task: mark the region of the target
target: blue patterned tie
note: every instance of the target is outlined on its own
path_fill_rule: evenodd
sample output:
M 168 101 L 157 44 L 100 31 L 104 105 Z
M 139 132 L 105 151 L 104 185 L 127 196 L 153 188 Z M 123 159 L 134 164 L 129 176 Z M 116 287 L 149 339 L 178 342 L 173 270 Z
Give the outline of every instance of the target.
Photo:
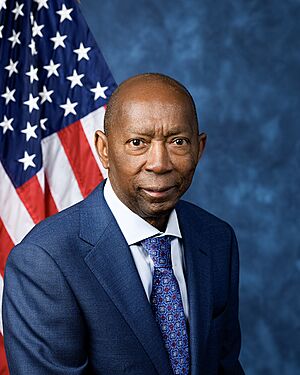
M 153 285 L 150 300 L 153 312 L 161 331 L 164 342 L 169 355 L 174 374 L 189 374 L 189 350 L 188 337 L 185 316 L 178 283 L 176 278 L 172 269 L 171 254 L 171 236 L 165 236 L 163 237 L 149 238 L 145 240 L 141 241 L 142 246 L 149 254 L 154 264 Z

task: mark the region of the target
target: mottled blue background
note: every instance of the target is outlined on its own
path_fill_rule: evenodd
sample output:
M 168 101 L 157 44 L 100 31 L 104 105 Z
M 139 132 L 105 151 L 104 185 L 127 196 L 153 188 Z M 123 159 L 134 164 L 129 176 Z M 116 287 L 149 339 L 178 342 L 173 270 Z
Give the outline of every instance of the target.
M 171 75 L 189 88 L 196 101 L 201 127 L 208 135 L 207 149 L 195 177 L 187 198 L 228 221 L 234 226 L 239 240 L 241 261 L 240 314 L 243 337 L 242 362 L 248 375 L 300 375 L 299 296 L 300 259 L 299 254 L 299 178 L 300 145 L 299 140 L 300 94 L 300 2 L 296 0 L 243 0 L 229 1 L 119 0 L 82 0 L 82 9 L 118 84 L 130 76 L 141 72 L 156 71 Z

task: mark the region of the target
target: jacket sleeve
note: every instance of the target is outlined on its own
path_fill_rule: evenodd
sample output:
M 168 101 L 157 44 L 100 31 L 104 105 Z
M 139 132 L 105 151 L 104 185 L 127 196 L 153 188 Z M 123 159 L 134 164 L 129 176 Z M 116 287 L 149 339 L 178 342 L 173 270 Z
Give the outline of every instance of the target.
M 10 372 L 13 375 L 42 375 L 46 374 L 59 375 L 78 375 L 85 374 L 87 370 L 87 355 L 84 344 L 84 323 L 74 296 L 65 278 L 56 263 L 45 250 L 33 244 L 27 244 L 17 245 L 12 251 L 7 262 L 5 274 L 3 302 L 3 320 L 5 349 Z
M 231 259 L 230 288 L 228 305 L 226 311 L 225 323 L 222 347 L 222 354 L 219 371 L 219 375 L 244 375 L 244 372 L 239 361 L 239 357 L 241 345 L 241 334 L 239 320 L 239 257 L 237 239 L 231 227 L 232 236 L 231 247 Z

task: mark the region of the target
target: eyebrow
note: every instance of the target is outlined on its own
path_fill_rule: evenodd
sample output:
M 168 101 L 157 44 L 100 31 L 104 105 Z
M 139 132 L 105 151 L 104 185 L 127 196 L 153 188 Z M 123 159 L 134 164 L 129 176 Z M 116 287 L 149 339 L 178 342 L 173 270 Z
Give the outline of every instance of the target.
M 140 129 L 127 129 L 127 132 L 141 136 L 151 136 L 156 132 L 152 131 L 144 131 Z M 177 129 L 172 129 L 165 135 L 168 136 L 173 136 L 181 134 L 184 135 L 190 134 L 193 133 L 186 130 L 184 131 Z

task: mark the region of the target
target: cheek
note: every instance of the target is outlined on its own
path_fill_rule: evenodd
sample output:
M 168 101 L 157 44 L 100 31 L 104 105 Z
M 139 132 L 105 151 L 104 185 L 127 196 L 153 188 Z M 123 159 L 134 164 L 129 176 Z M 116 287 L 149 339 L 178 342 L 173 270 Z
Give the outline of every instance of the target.
M 132 178 L 140 172 L 143 162 L 137 157 L 128 156 L 123 152 L 115 152 L 110 155 L 109 162 L 109 170 L 111 174 L 112 174 L 121 181 L 128 184 L 130 183 Z
M 188 178 L 190 175 L 194 173 L 197 164 L 191 154 L 186 154 L 188 155 L 183 155 L 179 157 L 178 155 L 172 156 L 174 157 L 170 159 L 173 165 L 175 170 L 183 176 Z

